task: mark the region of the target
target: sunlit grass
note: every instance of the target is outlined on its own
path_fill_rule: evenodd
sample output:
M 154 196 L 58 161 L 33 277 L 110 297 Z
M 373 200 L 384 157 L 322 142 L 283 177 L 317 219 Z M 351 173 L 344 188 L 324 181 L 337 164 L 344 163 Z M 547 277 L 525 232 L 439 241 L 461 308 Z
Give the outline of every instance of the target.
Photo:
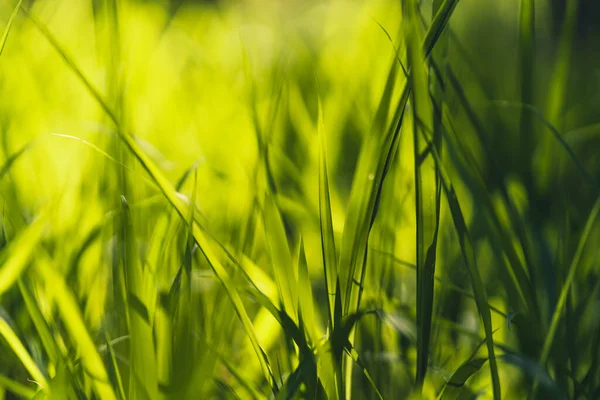
M 425 1 L 229 2 L 182 4 L 120 0 L 41 0 L 0 3 L 0 146 L 2 150 L 0 242 L 0 397 L 131 399 L 229 398 L 253 399 L 348 398 L 596 398 L 600 390 L 599 284 L 596 246 L 600 164 L 595 161 L 595 122 L 586 117 L 598 105 L 579 97 L 571 76 L 590 72 L 590 66 L 570 60 L 575 54 L 592 50 L 575 45 L 577 6 L 570 3 L 556 38 L 541 38 L 548 26 L 549 8 L 532 0 L 492 2 L 489 9 L 468 0 Z M 537 74 L 550 77 L 548 85 L 539 85 Z

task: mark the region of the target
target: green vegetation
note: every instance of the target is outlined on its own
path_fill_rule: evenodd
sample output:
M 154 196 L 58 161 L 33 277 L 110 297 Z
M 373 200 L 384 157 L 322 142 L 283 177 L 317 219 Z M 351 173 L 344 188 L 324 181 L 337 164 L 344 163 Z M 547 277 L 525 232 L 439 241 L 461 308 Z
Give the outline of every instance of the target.
M 376 0 L 278 1 L 4 0 L 0 4 L 0 297 L 0 398 L 81 399 L 462 399 L 596 399 L 600 397 L 600 184 L 600 125 L 597 112 L 600 106 L 600 30 L 594 28 L 595 5 L 585 0 L 544 2 L 531 0 Z

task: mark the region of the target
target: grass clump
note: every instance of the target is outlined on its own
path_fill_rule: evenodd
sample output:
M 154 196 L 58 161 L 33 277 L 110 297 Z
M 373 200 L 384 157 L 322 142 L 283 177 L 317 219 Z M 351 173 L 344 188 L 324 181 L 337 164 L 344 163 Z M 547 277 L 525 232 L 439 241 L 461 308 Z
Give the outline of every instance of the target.
M 244 399 L 461 398 L 596 398 L 600 392 L 599 282 L 596 252 L 600 165 L 594 155 L 597 96 L 582 96 L 576 74 L 593 74 L 592 29 L 577 30 L 581 9 L 569 2 L 565 17 L 556 21 L 554 6 L 531 0 L 492 1 L 486 6 L 464 0 L 266 3 L 240 2 L 142 2 L 133 0 L 39 1 L 0 5 L 0 93 L 2 217 L 0 221 L 0 342 L 5 355 L 0 362 L 0 397 L 126 399 L 240 398 Z

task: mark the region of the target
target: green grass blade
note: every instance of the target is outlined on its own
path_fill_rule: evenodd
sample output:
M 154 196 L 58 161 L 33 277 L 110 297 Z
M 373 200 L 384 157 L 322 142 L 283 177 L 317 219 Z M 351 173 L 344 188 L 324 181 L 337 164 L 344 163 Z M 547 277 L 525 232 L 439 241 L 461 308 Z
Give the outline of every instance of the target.
M 476 358 L 468 361 L 461 365 L 454 373 L 450 379 L 445 385 L 445 388 L 441 400 L 455 400 L 459 397 L 463 387 L 468 379 L 480 370 L 487 360 L 487 358 Z
M 561 29 L 561 33 L 554 71 L 550 84 L 548 96 L 547 111 L 548 118 L 551 123 L 560 127 L 561 115 L 564 110 L 569 74 L 573 58 L 572 54 L 574 49 L 574 40 L 577 27 L 579 3 L 579 0 L 573 0 L 566 3 L 564 23 Z
M 187 215 L 185 202 L 181 199 L 169 181 L 147 155 L 143 151 L 133 137 L 120 129 L 120 121 L 97 89 L 87 78 L 46 27 L 31 14 L 27 12 L 28 16 L 36 25 L 41 32 L 106 113 L 117 127 L 119 136 L 132 153 L 138 160 L 146 171 L 159 187 L 161 191 L 183 220 L 185 220 Z M 272 388 L 276 387 L 266 355 L 260 346 L 250 319 L 238 293 L 227 271 L 210 245 L 203 231 L 198 225 L 194 224 L 193 231 L 194 239 L 205 256 L 216 275 L 224 287 L 230 299 L 256 354 L 259 359 L 263 375 Z
M 0 296 L 13 286 L 17 281 L 27 266 L 29 261 L 41 238 L 47 221 L 47 214 L 43 213 L 19 235 L 15 242 L 8 246 L 0 256 L 2 263 L 0 270 Z
M 12 26 L 14 19 L 16 16 L 21 6 L 23 0 L 19 0 L 17 4 L 13 10 L 1 38 L 0 39 L 0 57 L 2 54 L 5 46 Z
M 56 271 L 50 261 L 46 260 L 46 262 L 38 262 L 36 270 L 39 275 L 46 285 L 51 289 L 60 314 L 65 325 L 74 343 L 76 343 L 79 349 L 85 370 L 91 377 L 95 391 L 99 398 L 103 400 L 114 400 L 116 397 L 110 384 L 107 372 L 101 358 L 89 333 L 76 301 L 75 297 L 67 285 L 60 273 Z
M 32 399 L 36 395 L 36 391 L 33 389 L 9 378 L 3 375 L 0 375 L 0 387 L 4 388 L 8 390 L 14 394 L 23 398 Z
M 298 268 L 298 290 L 300 313 L 305 328 L 311 341 L 313 342 L 317 342 L 319 338 L 318 333 L 318 322 L 315 314 L 314 299 L 306 257 L 304 249 L 304 243 L 302 239 L 299 245 L 297 258 Z
M 545 365 L 548 360 L 549 355 L 567 299 L 572 284 L 574 279 L 587 241 L 600 211 L 600 196 L 596 201 L 587 219 L 586 224 L 579 240 L 577 248 L 570 265 L 569 270 L 561 291 L 560 295 L 553 313 L 550 327 L 546 335 L 543 346 L 540 358 L 540 364 Z
M 495 355 L 491 314 L 488 304 L 485 288 L 479 272 L 471 239 L 467 227 L 456 193 L 433 142 L 429 141 L 431 145 L 431 153 L 434 157 L 436 164 L 446 196 L 452 218 L 459 237 L 459 241 L 463 258 L 469 274 L 477 307 L 483 323 L 486 336 L 486 341 L 492 381 L 494 399 L 499 400 L 501 397 L 501 391 L 497 364 Z
M 28 372 L 33 380 L 39 385 L 42 390 L 48 390 L 48 383 L 46 378 L 32 358 L 28 351 L 24 346 L 19 338 L 4 318 L 0 315 L 0 336 L 2 336 L 10 348 L 15 354 Z
M 328 324 L 330 332 L 333 331 L 336 321 L 334 321 L 335 313 L 334 308 L 338 276 L 337 265 L 337 255 L 334 234 L 332 219 L 329 183 L 326 156 L 326 139 L 324 133 L 324 119 L 322 102 L 319 95 L 318 104 L 318 122 L 319 152 L 319 216 L 321 239 L 321 246 L 324 271 L 327 294 L 327 304 L 329 312 Z
M 413 122 L 413 136 L 415 191 L 417 280 L 417 353 L 416 386 L 421 387 L 425 379 L 429 358 L 429 351 L 432 322 L 437 242 L 439 227 L 439 193 L 434 161 L 428 153 L 428 144 L 420 131 L 424 130 L 429 132 L 433 131 L 433 114 L 430 100 L 427 70 L 424 64 L 424 56 L 421 50 L 421 40 L 418 34 L 420 26 L 418 18 L 418 6 L 416 2 L 409 2 L 406 7 L 405 18 L 405 33 L 407 38 L 410 74 L 412 89 L 413 121 L 418 121 L 422 123 Z
M 37 302 L 22 278 L 18 280 L 19 289 L 24 300 L 27 309 L 40 338 L 49 359 L 54 365 L 58 365 L 62 357 L 60 350 L 51 332 L 47 322 L 44 318 L 40 310 Z
M 282 218 L 272 198 L 267 195 L 265 199 L 264 208 L 264 222 L 270 256 L 280 298 L 282 302 L 283 310 L 291 316 L 297 322 L 298 310 L 297 280 L 291 255 Z
M 535 31 L 535 13 L 534 0 L 520 0 L 519 47 L 520 77 L 521 83 L 521 101 L 525 104 L 533 104 L 535 59 L 535 39 L 534 35 Z M 520 117 L 520 137 L 522 138 L 521 153 L 522 160 L 528 160 L 534 149 L 534 125 L 530 114 L 522 110 Z M 527 168 L 529 170 L 525 172 L 526 186 L 528 190 L 532 190 L 532 183 L 531 168 Z
M 108 371 L 113 378 L 114 381 L 116 381 L 116 385 L 112 384 L 116 387 L 119 400 L 126 400 L 125 390 L 123 384 L 123 382 L 115 353 L 113 346 L 113 342 L 111 339 L 106 329 L 105 332 L 105 340 L 108 357 L 110 362 Z

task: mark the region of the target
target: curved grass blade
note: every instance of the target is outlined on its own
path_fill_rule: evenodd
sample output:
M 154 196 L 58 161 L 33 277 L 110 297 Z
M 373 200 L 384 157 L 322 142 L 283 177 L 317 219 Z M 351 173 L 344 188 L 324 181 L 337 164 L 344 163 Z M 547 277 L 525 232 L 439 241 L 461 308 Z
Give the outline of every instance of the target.
M 468 359 L 462 364 L 458 368 L 444 386 L 438 398 L 442 400 L 453 400 L 458 399 L 467 380 L 473 375 L 478 372 L 487 360 L 487 358 L 474 358 L 479 350 L 485 343 L 485 339 L 476 346 L 476 347 Z
M 476 373 L 478 372 L 488 359 L 484 357 L 485 358 L 478 358 L 472 359 L 461 365 L 454 373 L 450 379 L 446 384 L 441 400 L 454 400 L 458 398 L 467 380 Z
M 9 19 L 6 27 L 1 38 L 0 39 L 0 57 L 2 54 L 5 46 L 12 26 L 14 19 L 16 16 L 21 6 L 23 0 L 19 0 L 17 4 L 13 10 Z

